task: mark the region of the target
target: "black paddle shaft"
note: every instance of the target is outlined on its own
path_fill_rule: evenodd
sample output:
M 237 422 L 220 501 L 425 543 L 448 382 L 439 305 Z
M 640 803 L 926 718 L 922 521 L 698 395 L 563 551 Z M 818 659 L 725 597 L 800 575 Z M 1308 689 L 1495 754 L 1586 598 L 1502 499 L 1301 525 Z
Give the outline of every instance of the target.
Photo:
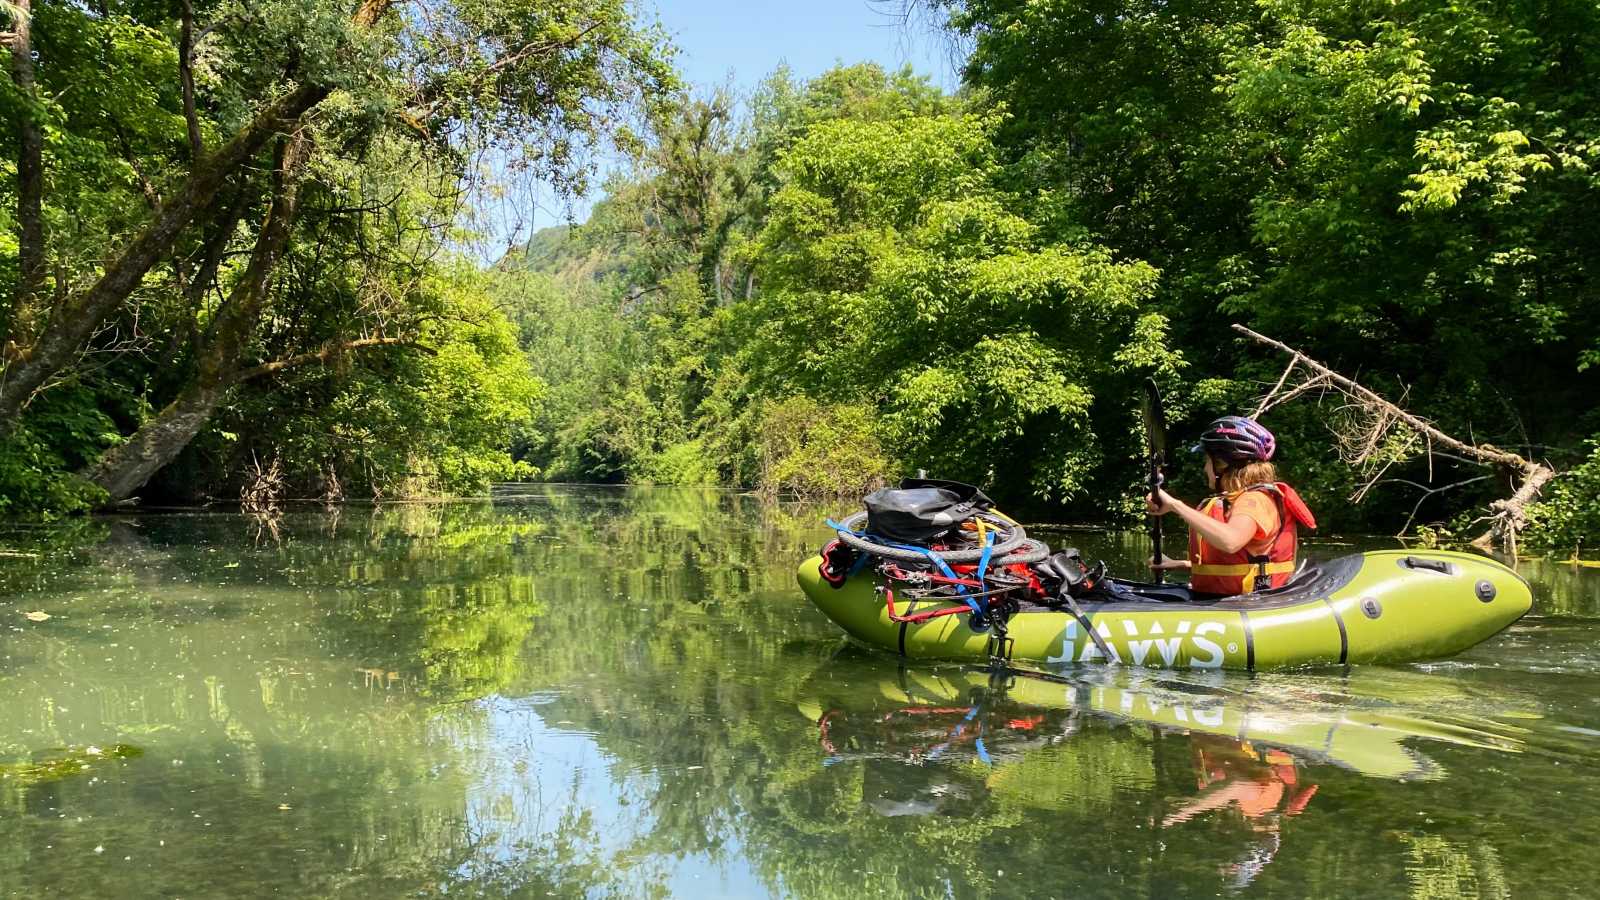
M 1153 561 L 1156 566 L 1160 566 L 1163 562 L 1162 544 L 1163 538 L 1161 515 L 1151 516 L 1150 535 L 1153 547 Z M 1155 583 L 1160 584 L 1164 583 L 1165 570 L 1157 568 L 1153 571 Z M 1152 484 L 1152 492 L 1159 486 L 1159 475 L 1153 477 Z
M 1164 414 L 1158 389 L 1153 379 L 1147 379 L 1141 410 L 1144 421 L 1148 445 L 1148 489 L 1154 497 L 1164 484 L 1164 477 L 1162 471 L 1165 449 L 1165 427 Z M 1153 547 L 1153 563 L 1158 566 L 1163 562 L 1161 514 L 1151 516 L 1150 535 Z M 1164 583 L 1165 572 L 1158 568 L 1154 573 L 1156 583 Z

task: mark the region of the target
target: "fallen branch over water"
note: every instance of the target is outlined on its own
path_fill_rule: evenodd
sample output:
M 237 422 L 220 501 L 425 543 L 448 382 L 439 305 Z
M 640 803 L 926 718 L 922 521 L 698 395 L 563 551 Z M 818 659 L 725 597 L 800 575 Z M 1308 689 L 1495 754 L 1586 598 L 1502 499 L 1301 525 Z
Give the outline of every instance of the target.
M 1487 521 L 1490 525 L 1471 545 L 1485 550 L 1498 546 L 1515 555 L 1517 537 L 1527 523 L 1526 507 L 1536 499 L 1540 491 L 1556 474 L 1552 468 L 1487 444 L 1473 446 L 1439 430 L 1436 426 L 1292 347 L 1235 323 L 1233 330 L 1292 357 L 1290 363 L 1272 390 L 1263 398 L 1254 415 L 1306 393 L 1320 389 L 1333 390 L 1350 400 L 1365 419 L 1357 434 L 1340 434 L 1351 463 L 1362 467 L 1382 463 L 1355 496 L 1358 500 L 1377 483 L 1391 464 L 1420 438 L 1426 439 L 1430 458 L 1436 446 L 1446 448 L 1461 460 L 1495 469 L 1516 487 L 1511 496 L 1491 503 L 1489 513 L 1477 521 Z M 1390 444 L 1400 425 L 1409 430 L 1398 450 Z M 1285 390 L 1297 368 L 1303 368 L 1310 376 Z

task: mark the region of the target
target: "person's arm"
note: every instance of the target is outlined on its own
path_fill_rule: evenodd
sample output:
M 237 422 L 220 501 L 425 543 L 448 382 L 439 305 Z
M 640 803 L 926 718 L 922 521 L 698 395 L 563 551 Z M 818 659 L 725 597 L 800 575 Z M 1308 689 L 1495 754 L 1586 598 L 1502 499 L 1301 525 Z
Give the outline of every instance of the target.
M 1152 556 L 1149 562 L 1150 571 L 1188 571 L 1192 566 L 1191 561 L 1186 558 L 1179 559 L 1163 554 L 1162 561 L 1158 564 Z
M 1234 553 L 1244 548 L 1255 536 L 1260 525 L 1249 514 L 1236 514 L 1228 521 L 1219 521 L 1201 512 L 1158 488 L 1155 494 L 1147 498 L 1147 511 L 1151 516 L 1174 512 L 1195 532 L 1210 544 L 1227 553 Z

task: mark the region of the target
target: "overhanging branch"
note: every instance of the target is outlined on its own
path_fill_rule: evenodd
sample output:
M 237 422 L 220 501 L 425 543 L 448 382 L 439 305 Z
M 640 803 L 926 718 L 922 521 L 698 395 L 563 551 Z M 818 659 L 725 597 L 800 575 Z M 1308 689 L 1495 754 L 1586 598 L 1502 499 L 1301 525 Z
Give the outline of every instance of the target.
M 1292 361 L 1280 379 L 1258 406 L 1258 414 L 1295 396 L 1320 387 L 1341 393 L 1364 418 L 1354 463 L 1382 464 L 1356 497 L 1364 496 L 1394 461 L 1394 454 L 1384 451 L 1385 440 L 1401 425 L 1413 432 L 1407 439 L 1414 443 L 1418 434 L 1428 441 L 1430 456 L 1435 445 L 1453 452 L 1456 458 L 1504 472 L 1520 481 L 1511 497 L 1494 501 L 1486 518 L 1490 529 L 1471 543 L 1485 549 L 1497 544 L 1515 553 L 1516 538 L 1526 523 L 1526 508 L 1556 473 L 1548 466 L 1486 444 L 1473 446 L 1441 431 L 1435 425 L 1280 341 L 1265 336 L 1236 323 L 1232 329 L 1256 341 L 1290 356 Z M 1296 367 L 1303 367 L 1311 376 L 1279 397 Z M 1429 491 L 1425 496 L 1470 482 L 1463 482 Z M 1346 435 L 1347 451 L 1351 441 Z
M 1452 449 L 1464 456 L 1484 464 L 1501 465 L 1520 470 L 1532 465 L 1516 454 L 1500 450 L 1489 445 L 1474 447 L 1444 433 L 1431 424 L 1383 398 L 1375 392 L 1340 374 L 1287 345 L 1257 333 L 1241 325 L 1233 324 L 1233 329 L 1259 342 L 1272 347 L 1296 359 L 1319 377 L 1353 398 L 1382 408 L 1414 430 L 1427 436 L 1436 443 Z
M 234 383 L 310 364 L 324 364 L 352 350 L 383 346 L 397 346 L 411 348 L 432 356 L 438 356 L 435 349 L 410 340 L 397 338 L 370 338 L 343 343 L 330 342 L 320 350 L 239 370 L 232 379 Z

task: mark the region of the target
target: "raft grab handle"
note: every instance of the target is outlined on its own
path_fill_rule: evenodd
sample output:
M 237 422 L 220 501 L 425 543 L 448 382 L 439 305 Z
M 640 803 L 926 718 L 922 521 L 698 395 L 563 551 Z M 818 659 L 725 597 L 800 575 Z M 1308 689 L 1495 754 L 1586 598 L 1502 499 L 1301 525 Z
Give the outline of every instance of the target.
M 1459 574 L 1457 566 L 1453 563 L 1445 560 L 1432 559 L 1414 556 L 1407 556 L 1400 559 L 1398 563 L 1401 568 L 1413 571 L 1424 571 L 1443 576 L 1452 577 Z

